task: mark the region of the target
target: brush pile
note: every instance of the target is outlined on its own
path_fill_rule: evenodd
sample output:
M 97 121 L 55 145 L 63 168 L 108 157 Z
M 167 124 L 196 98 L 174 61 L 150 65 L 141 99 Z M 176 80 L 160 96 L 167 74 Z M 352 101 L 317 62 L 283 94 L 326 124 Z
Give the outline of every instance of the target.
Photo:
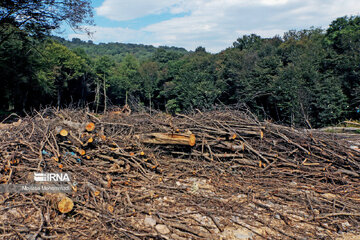
M 0 185 L 11 184 L 34 184 L 34 173 L 44 172 L 55 173 L 70 173 L 71 179 L 67 184 L 72 188 L 71 193 L 50 194 L 46 193 L 0 193 L 0 239 L 225 239 L 353 239 L 360 234 L 360 152 L 355 148 L 349 148 L 348 140 L 337 134 L 295 129 L 266 122 L 259 122 L 243 112 L 222 110 L 173 117 L 162 113 L 152 114 L 143 113 L 98 115 L 81 110 L 63 110 L 47 109 L 31 117 L 25 117 L 15 124 L 2 124 L 0 130 Z

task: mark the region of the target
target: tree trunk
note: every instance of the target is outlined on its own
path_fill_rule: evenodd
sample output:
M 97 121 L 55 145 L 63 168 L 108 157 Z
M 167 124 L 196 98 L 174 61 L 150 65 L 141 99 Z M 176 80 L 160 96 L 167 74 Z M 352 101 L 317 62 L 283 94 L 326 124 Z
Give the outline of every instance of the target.
M 82 78 L 81 89 L 81 104 L 82 106 L 86 105 L 85 90 L 86 92 L 86 72 L 85 72 Z
M 149 102 L 150 114 L 151 116 L 152 111 L 152 107 L 151 94 L 149 94 Z
M 98 110 L 100 99 L 100 84 L 98 83 L 96 83 L 95 99 L 96 108 L 96 112 L 98 112 Z
M 126 91 L 126 94 L 125 105 L 128 105 L 128 91 Z
M 61 91 L 62 90 L 58 89 L 57 94 L 57 106 L 60 107 L 61 101 Z
M 106 87 L 106 82 L 105 75 L 104 73 L 103 82 L 103 87 L 104 101 L 104 112 L 108 111 L 107 110 L 107 102 Z

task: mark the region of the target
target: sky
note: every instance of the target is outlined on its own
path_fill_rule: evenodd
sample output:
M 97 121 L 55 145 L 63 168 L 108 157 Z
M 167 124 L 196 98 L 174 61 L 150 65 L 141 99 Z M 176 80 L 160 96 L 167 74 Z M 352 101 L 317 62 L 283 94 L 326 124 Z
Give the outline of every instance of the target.
M 340 16 L 360 15 L 360 0 L 354 0 L 93 0 L 95 26 L 87 26 L 93 33 L 90 38 L 85 34 L 78 33 L 68 30 L 63 33 L 63 37 L 68 39 L 77 38 L 84 40 L 91 40 L 96 43 L 106 43 L 110 42 L 133 43 L 160 46 L 170 46 L 183 47 L 190 51 L 199 46 L 205 47 L 207 51 L 215 53 L 230 47 L 236 39 L 245 35 L 254 33 L 263 37 L 283 36 L 284 32 L 291 30 L 309 29 L 311 27 L 319 27 L 326 29 L 331 22 Z

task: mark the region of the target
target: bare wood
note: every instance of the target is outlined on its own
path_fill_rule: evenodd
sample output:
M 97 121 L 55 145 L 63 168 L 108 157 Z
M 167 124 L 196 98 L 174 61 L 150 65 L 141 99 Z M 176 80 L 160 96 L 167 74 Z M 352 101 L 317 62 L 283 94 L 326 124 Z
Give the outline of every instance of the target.
M 217 153 L 219 154 L 215 154 L 211 155 L 214 157 L 221 158 L 236 158 L 243 157 L 243 154 L 235 154 L 221 153 Z M 189 156 L 199 156 L 210 157 L 212 156 L 208 153 L 203 153 L 195 151 L 196 152 L 191 153 L 179 152 L 172 152 L 172 154 L 186 155 Z
M 54 208 L 62 213 L 67 213 L 73 210 L 74 204 L 73 200 L 68 197 L 63 193 L 57 193 L 51 194 L 49 193 L 45 195 L 45 198 L 49 200 Z
M 196 142 L 196 138 L 194 134 L 182 134 L 162 133 L 148 133 L 150 134 L 135 135 L 134 137 L 138 139 L 141 143 L 158 144 L 181 145 L 194 146 Z

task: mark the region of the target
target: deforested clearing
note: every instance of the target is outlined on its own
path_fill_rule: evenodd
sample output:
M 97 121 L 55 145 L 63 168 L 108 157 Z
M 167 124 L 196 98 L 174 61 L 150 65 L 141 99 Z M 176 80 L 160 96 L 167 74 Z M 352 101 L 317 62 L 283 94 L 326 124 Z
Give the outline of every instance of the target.
M 97 114 L 83 110 L 57 109 L 46 109 L 36 114 L 23 118 L 15 124 L 2 124 L 0 130 L 0 185 L 34 183 L 33 174 L 37 172 L 69 173 L 71 191 L 67 193 L 1 193 L 0 198 L 0 221 L 5 228 L 1 227 L 0 239 L 217 239 L 358 239 L 360 219 L 360 156 L 358 134 L 343 134 L 297 129 L 257 120 L 248 113 L 234 110 L 218 110 L 173 116 L 161 113 L 134 112 L 130 114 Z

